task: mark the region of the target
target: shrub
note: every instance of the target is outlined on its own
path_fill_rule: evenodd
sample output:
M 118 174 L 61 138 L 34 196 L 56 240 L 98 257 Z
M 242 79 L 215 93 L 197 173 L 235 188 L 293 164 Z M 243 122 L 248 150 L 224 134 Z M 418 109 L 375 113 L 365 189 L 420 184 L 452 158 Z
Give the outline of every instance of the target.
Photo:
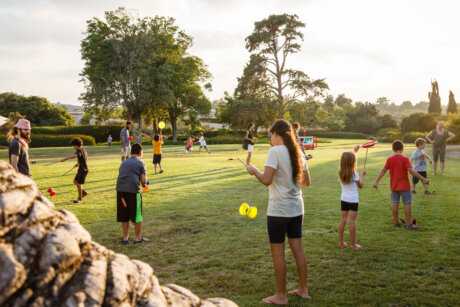
M 396 140 L 401 140 L 403 137 L 401 133 L 397 130 L 390 130 L 385 133 L 381 132 L 383 133 L 381 135 L 377 135 L 376 140 L 380 142 L 387 143 L 391 143 Z
M 49 147 L 63 147 L 70 146 L 70 141 L 74 138 L 78 137 L 82 139 L 85 147 L 86 146 L 96 145 L 95 139 L 91 136 L 83 135 L 61 135 L 39 134 L 33 134 L 31 138 L 32 142 L 30 144 L 30 148 Z M 0 137 L 0 145 L 8 146 L 8 142 L 6 134 L 2 134 Z
M 458 114 L 450 114 L 447 121 L 446 125 L 446 129 L 456 135 L 456 136 L 453 141 L 459 143 L 460 141 L 460 115 Z
M 362 133 L 350 132 L 341 132 L 321 131 L 307 131 L 306 134 L 308 136 L 315 136 L 319 138 L 323 138 L 344 139 L 366 139 L 367 137 L 366 135 Z
M 407 132 L 409 133 L 405 133 L 402 137 L 402 141 L 407 144 L 408 143 L 414 143 L 417 138 L 421 138 L 425 139 L 426 133 L 424 132 Z
M 437 114 L 419 113 L 414 113 L 402 119 L 401 125 L 401 129 L 402 133 L 405 133 L 415 131 L 421 131 L 425 132 L 430 131 L 436 127 L 437 120 L 436 119 Z
M 65 135 L 75 134 L 82 135 L 87 135 L 93 137 L 97 143 L 101 143 L 106 142 L 109 134 L 111 134 L 114 142 L 116 141 L 120 141 L 120 132 L 123 127 L 116 125 L 107 126 L 93 125 L 83 125 L 81 126 L 64 126 L 42 127 L 34 127 L 32 130 L 32 138 L 34 138 L 34 134 L 42 134 Z

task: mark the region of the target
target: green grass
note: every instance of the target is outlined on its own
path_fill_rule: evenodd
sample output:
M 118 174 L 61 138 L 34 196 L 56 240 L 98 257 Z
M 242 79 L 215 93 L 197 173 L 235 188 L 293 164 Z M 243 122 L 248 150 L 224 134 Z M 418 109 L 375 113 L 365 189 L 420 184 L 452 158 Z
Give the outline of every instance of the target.
M 242 306 L 259 306 L 261 298 L 274 294 L 275 283 L 267 235 L 265 218 L 268 196 L 268 188 L 254 181 L 235 158 L 246 156 L 240 145 L 213 145 L 211 156 L 206 153 L 185 155 L 183 146 L 165 146 L 163 154 L 164 174 L 153 176 L 151 147 L 146 147 L 144 159 L 147 163 L 152 191 L 144 194 L 144 234 L 152 242 L 136 246 L 120 246 L 121 226 L 116 223 L 115 185 L 119 166 L 119 146 L 109 148 L 97 146 L 88 148 L 90 172 L 85 187 L 89 194 L 83 203 L 74 205 L 71 201 L 76 198 L 76 190 L 72 182 L 75 172 L 62 176 L 75 162 L 67 162 L 45 167 L 44 164 L 73 153 L 71 148 L 53 148 L 31 149 L 32 172 L 37 183 L 44 193 L 47 188 L 53 187 L 58 194 L 51 198 L 58 208 L 72 211 L 90 232 L 95 240 L 116 251 L 146 262 L 153 266 L 161 283 L 176 283 L 189 288 L 201 297 L 227 297 Z M 389 175 L 384 177 L 377 192 L 372 187 L 373 181 L 391 152 L 391 145 L 379 144 L 369 150 L 365 187 L 360 193 L 360 207 L 357 220 L 357 242 L 364 247 L 359 252 L 348 249 L 341 250 L 337 247 L 340 212 L 340 188 L 336 174 L 341 153 L 366 140 L 334 140 L 311 152 L 315 157 L 309 162 L 313 186 L 303 189 L 305 197 L 304 244 L 309 264 L 309 290 L 314 299 L 305 303 L 298 298 L 288 297 L 292 306 L 361 305 L 410 306 L 427 305 L 458 305 L 460 301 L 460 209 L 460 160 L 447 158 L 446 177 L 431 176 L 430 188 L 436 190 L 436 196 L 424 197 L 420 183 L 411 208 L 421 227 L 416 231 L 394 228 L 389 200 Z M 297 273 L 291 251 L 287 251 L 288 289 L 296 288 Z M 258 207 L 259 215 L 253 220 L 238 215 L 238 207 L 243 201 Z M 258 145 L 252 162 L 262 169 L 269 145 Z M 360 150 L 358 157 L 361 168 L 365 152 Z M 404 154 L 410 155 L 415 148 L 409 145 Z M 7 151 L 1 150 L 0 159 L 7 159 Z M 349 243 L 348 231 L 344 236 Z

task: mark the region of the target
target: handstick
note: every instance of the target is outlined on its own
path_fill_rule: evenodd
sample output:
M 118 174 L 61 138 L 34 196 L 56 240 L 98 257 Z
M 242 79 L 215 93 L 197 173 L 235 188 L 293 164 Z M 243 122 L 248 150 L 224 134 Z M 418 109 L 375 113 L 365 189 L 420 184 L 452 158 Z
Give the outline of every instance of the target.
M 45 166 L 49 166 L 60 162 L 62 161 L 55 161 L 57 162 L 53 162 L 45 165 Z
M 63 176 L 64 176 L 74 169 L 76 166 L 74 165 L 71 169 L 62 175 Z
M 239 157 L 237 158 L 246 168 L 249 166 L 245 163 L 239 158 Z
M 368 148 L 366 148 L 366 154 L 365 158 L 364 169 L 366 168 L 367 156 L 368 152 Z

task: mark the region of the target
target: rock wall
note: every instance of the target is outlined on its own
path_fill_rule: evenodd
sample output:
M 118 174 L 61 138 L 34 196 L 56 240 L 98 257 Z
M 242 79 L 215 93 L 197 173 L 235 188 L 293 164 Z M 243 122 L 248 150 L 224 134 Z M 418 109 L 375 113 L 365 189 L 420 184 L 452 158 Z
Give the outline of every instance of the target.
M 65 210 L 56 210 L 52 203 L 40 195 L 36 186 L 32 180 L 15 172 L 9 164 L 0 160 L 0 306 L 218 306 L 238 306 L 230 300 L 219 298 L 202 300 L 187 289 L 174 284 L 160 285 L 152 267 L 143 262 L 130 259 L 124 255 L 116 253 L 92 241 L 90 234 L 81 226 L 77 218 L 71 213 Z

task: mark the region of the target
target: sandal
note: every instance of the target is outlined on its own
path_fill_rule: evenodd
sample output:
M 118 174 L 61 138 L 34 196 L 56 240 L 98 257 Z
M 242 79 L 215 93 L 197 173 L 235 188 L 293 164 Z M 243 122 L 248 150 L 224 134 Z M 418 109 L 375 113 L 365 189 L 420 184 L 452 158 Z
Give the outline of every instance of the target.
M 358 250 L 362 248 L 362 246 L 358 244 L 354 244 L 356 245 L 351 245 L 351 248 L 355 250 Z
M 304 299 L 311 299 L 311 296 L 308 295 L 307 297 L 304 297 L 298 294 L 298 290 L 295 290 L 287 292 L 292 295 L 297 296 Z
M 129 239 L 125 240 L 124 241 L 122 237 L 121 243 L 124 245 L 126 245 L 130 243 L 130 240 Z
M 395 227 L 399 227 L 402 225 L 400 223 L 396 223 L 392 225 Z
M 263 300 L 262 298 L 262 302 L 267 304 L 278 305 L 289 305 L 287 304 L 279 304 L 275 303 L 272 299 L 268 298 L 264 298 Z
M 142 237 L 140 241 L 137 241 L 133 240 L 133 244 L 139 244 L 145 242 L 149 242 L 150 240 L 148 238 Z
M 339 248 L 343 248 L 347 247 L 348 244 L 344 242 L 345 243 L 340 244 L 342 243 L 339 243 Z

